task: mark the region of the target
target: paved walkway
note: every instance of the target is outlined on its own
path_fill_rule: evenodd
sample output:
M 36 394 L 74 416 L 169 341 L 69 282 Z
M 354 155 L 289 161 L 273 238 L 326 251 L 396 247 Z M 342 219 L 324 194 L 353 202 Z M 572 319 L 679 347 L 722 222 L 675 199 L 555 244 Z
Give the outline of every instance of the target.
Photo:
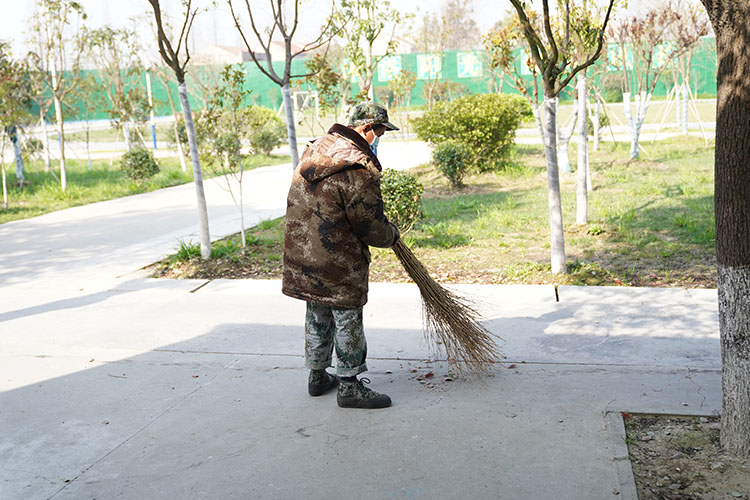
M 227 280 L 152 280 L 137 270 L 173 250 L 176 240 L 192 234 L 196 223 L 192 186 L 183 186 L 0 225 L 0 429 L 0 499 L 257 499 L 402 498 L 425 499 L 551 499 L 592 500 L 633 498 L 617 424 L 608 411 L 711 414 L 720 408 L 720 360 L 715 290 L 561 287 L 558 303 L 550 286 L 457 286 L 456 290 L 477 300 L 489 329 L 506 339 L 501 348 L 508 355 L 489 378 L 477 381 L 453 377 L 451 366 L 437 359 L 422 339 L 418 290 L 410 284 L 373 284 L 365 318 L 371 385 L 393 397 L 394 407 L 379 412 L 337 409 L 334 395 L 307 397 L 302 352 L 303 303 L 282 296 L 279 281 Z M 282 214 L 290 172 L 289 165 L 259 169 L 247 178 L 248 214 L 257 220 Z M 215 237 L 236 231 L 236 208 L 218 186 L 207 183 L 211 231 Z

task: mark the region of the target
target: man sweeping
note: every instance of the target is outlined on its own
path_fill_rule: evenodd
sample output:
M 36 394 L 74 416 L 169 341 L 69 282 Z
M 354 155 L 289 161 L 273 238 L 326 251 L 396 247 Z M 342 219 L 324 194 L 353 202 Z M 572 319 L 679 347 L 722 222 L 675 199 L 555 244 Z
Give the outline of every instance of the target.
M 365 386 L 370 380 L 356 377 L 367 370 L 366 361 L 367 347 L 363 327 L 363 306 L 367 301 L 370 254 L 368 246 L 391 247 L 399 240 L 399 230 L 385 217 L 380 187 L 381 166 L 372 148 L 387 130 L 399 130 L 389 121 L 386 107 L 370 101 L 357 104 L 350 113 L 348 126 L 334 124 L 326 135 L 310 144 L 303 154 L 295 171 L 288 195 L 285 230 L 282 291 L 285 295 L 307 301 L 305 328 L 305 349 L 306 365 L 309 370 L 308 391 L 311 396 L 319 396 L 338 386 L 337 403 L 342 408 L 383 408 L 391 405 L 391 399 Z M 325 371 L 331 364 L 334 347 L 337 355 L 336 376 Z

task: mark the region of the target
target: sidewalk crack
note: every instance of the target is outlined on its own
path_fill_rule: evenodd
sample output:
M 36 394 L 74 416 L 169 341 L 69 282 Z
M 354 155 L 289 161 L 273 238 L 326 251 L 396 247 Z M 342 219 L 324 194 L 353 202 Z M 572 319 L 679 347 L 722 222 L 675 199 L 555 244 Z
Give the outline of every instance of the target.
M 238 363 L 240 359 L 234 359 L 206 381 L 175 402 L 132 434 L 91 464 L 85 468 L 73 478 L 69 480 L 59 489 L 46 499 L 51 500 L 89 471 L 130 441 L 139 435 L 170 412 L 176 407 L 186 401 L 203 388 Z

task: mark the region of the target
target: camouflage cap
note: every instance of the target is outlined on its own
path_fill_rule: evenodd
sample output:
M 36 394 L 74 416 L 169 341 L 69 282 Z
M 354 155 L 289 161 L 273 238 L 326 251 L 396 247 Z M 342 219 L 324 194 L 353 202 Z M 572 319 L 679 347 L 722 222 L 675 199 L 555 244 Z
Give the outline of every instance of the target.
M 384 125 L 388 131 L 394 131 L 400 129 L 390 122 L 389 122 L 387 109 L 380 104 L 372 101 L 366 101 L 358 104 L 352 107 L 349 114 L 348 126 L 353 127 L 367 124 L 376 125 Z

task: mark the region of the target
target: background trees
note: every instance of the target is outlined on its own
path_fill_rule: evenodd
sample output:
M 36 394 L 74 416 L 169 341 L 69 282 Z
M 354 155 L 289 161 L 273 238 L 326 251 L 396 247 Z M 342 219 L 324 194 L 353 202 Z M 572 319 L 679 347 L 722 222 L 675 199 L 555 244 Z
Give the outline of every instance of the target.
M 392 5 L 390 0 L 341 0 L 340 5 L 336 7 L 332 20 L 337 32 L 344 41 L 344 51 L 354 72 L 359 78 L 360 93 L 361 97 L 374 98 L 372 83 L 377 64 L 386 57 L 395 53 L 398 45 L 395 35 L 397 26 L 407 20 L 408 16 L 403 15 Z M 384 35 L 387 41 L 385 48 L 376 55 L 373 48 L 376 40 Z
M 102 87 L 109 101 L 108 111 L 111 121 L 123 134 L 127 151 L 131 151 L 133 139 L 139 140 L 141 148 L 145 143 L 138 126 L 130 128 L 131 122 L 136 124 L 145 122 L 148 115 L 148 102 L 145 90 L 140 81 L 145 70 L 142 61 L 136 35 L 133 31 L 126 29 L 116 29 L 106 26 L 91 31 L 87 41 L 88 53 L 98 69 L 102 82 Z
M 20 140 L 18 136 L 21 128 L 31 120 L 31 116 L 27 108 L 30 103 L 31 91 L 29 83 L 29 76 L 23 63 L 14 59 L 7 44 L 0 41 L 0 166 L 2 178 L 3 206 L 7 209 L 8 205 L 7 185 L 4 154 L 7 142 L 13 140 L 12 136 L 16 135 L 15 142 L 18 146 L 14 148 L 18 160 L 20 156 Z M 17 168 L 16 178 L 19 182 L 23 183 L 23 171 L 16 162 Z
M 510 0 L 516 11 L 533 60 L 540 73 L 544 89 L 545 153 L 547 167 L 550 219 L 551 264 L 553 273 L 565 273 L 566 269 L 564 239 L 556 145 L 556 98 L 577 73 L 592 65 L 599 56 L 603 43 L 604 35 L 614 1 L 610 0 L 604 19 L 600 28 L 596 49 L 591 57 L 569 69 L 570 62 L 567 54 L 569 39 L 569 32 L 566 26 L 564 44 L 561 48 L 552 27 L 548 0 L 543 0 L 543 19 L 544 31 L 540 34 L 532 24 L 525 10 L 524 4 L 519 0 Z
M 285 109 L 288 138 L 292 168 L 296 168 L 299 161 L 299 155 L 297 147 L 296 126 L 294 118 L 294 107 L 291 100 L 290 83 L 293 78 L 304 78 L 310 74 L 292 74 L 291 69 L 292 60 L 303 53 L 311 52 L 330 43 L 337 30 L 333 28 L 334 19 L 332 15 L 326 24 L 322 27 L 318 36 L 315 40 L 307 44 L 300 50 L 294 52 L 292 48 L 292 42 L 299 24 L 299 0 L 293 0 L 289 2 L 282 0 L 269 0 L 272 16 L 271 26 L 264 31 L 256 19 L 256 12 L 261 9 L 258 5 L 252 6 L 250 0 L 244 0 L 245 8 L 254 38 L 261 48 L 261 51 L 255 50 L 251 44 L 239 15 L 239 11 L 235 11 L 232 0 L 227 0 L 235 26 L 242 38 L 254 62 L 263 74 L 280 86 Z M 273 67 L 270 47 L 275 37 L 282 37 L 285 49 L 285 58 L 281 74 Z
M 617 52 L 609 56 L 622 71 L 624 110 L 631 136 L 631 158 L 638 158 L 640 132 L 654 91 L 663 73 L 669 66 L 669 61 L 675 60 L 689 50 L 707 31 L 707 26 L 700 27 L 697 31 L 688 31 L 681 28 L 683 12 L 676 10 L 672 2 L 652 6 L 646 13 L 620 16 L 609 29 L 610 39 L 617 44 Z M 631 97 L 634 98 L 634 110 L 631 104 Z
M 46 89 L 50 91 L 54 105 L 60 149 L 60 175 L 61 189 L 65 191 L 67 184 L 65 160 L 64 106 L 78 83 L 80 76 L 80 59 L 85 47 L 86 30 L 83 24 L 86 16 L 80 3 L 73 0 L 39 0 L 40 11 L 32 16 L 30 23 L 34 56 L 30 59 L 38 65 L 38 75 L 44 76 Z

